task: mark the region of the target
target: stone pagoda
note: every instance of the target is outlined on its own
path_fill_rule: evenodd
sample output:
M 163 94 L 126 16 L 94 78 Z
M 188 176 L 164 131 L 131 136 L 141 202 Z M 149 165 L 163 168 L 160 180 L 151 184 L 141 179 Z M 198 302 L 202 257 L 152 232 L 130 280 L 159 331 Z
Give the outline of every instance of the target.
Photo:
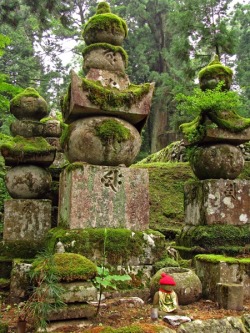
M 3 238 L 6 245 L 7 243 L 10 249 L 12 244 L 15 253 L 22 243 L 28 244 L 31 252 L 38 248 L 43 241 L 48 231 L 51 227 L 51 201 L 47 199 L 47 193 L 50 189 L 52 179 L 50 173 L 47 169 L 53 162 L 56 154 L 56 148 L 52 146 L 42 137 L 48 135 L 48 125 L 40 123 L 40 119 L 48 115 L 48 109 L 47 104 L 34 88 L 28 88 L 11 100 L 10 105 L 10 111 L 17 119 L 11 123 L 11 132 L 14 137 L 11 137 L 1 145 L 1 152 L 5 160 L 5 163 L 8 168 L 5 179 L 6 186 L 9 193 L 13 199 L 5 201 L 4 208 L 4 225 Z
M 181 237 L 182 246 L 200 246 L 205 251 L 209 251 L 213 248 L 223 246 L 244 246 L 249 235 L 250 215 L 250 185 L 249 181 L 236 179 L 243 169 L 244 159 L 239 145 L 250 140 L 250 119 L 239 116 L 235 110 L 224 105 L 223 109 L 206 108 L 190 123 L 180 125 L 190 152 L 190 164 L 194 173 L 199 180 L 185 185 L 185 225 Z M 205 93 L 208 89 L 212 92 L 220 84 L 222 92 L 229 92 L 233 73 L 230 68 L 221 64 L 217 57 L 199 72 L 200 87 Z M 202 241 L 197 226 L 212 227 L 207 229 L 209 233 L 212 229 L 219 236 L 216 244 L 205 244 L 205 237 Z M 222 226 L 232 226 L 230 242 L 224 240 L 227 231 Z M 235 234 L 233 237 L 233 229 Z
M 149 114 L 154 85 L 149 83 L 138 85 L 131 84 L 129 79 L 125 72 L 128 60 L 127 54 L 121 46 L 127 34 L 127 25 L 124 20 L 110 12 L 109 5 L 105 2 L 100 2 L 96 14 L 86 23 L 83 33 L 86 46 L 83 52 L 83 69 L 86 75 L 83 79 L 71 71 L 71 83 L 62 105 L 64 119 L 68 127 L 63 133 L 62 140 L 63 147 L 70 164 L 62 173 L 60 183 L 58 225 L 70 229 L 99 228 L 125 228 L 138 231 L 147 229 L 149 224 L 148 175 L 146 170 L 129 168 L 139 151 L 141 144 L 140 132 L 146 121 Z

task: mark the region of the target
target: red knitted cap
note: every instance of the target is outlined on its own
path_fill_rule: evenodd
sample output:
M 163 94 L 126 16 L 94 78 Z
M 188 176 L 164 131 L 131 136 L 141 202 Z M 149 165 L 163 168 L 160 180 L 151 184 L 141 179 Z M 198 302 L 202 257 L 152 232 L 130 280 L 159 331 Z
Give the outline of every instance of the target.
M 172 277 L 163 272 L 161 275 L 161 278 L 159 282 L 160 285 L 171 285 L 175 286 L 176 284 L 176 283 Z

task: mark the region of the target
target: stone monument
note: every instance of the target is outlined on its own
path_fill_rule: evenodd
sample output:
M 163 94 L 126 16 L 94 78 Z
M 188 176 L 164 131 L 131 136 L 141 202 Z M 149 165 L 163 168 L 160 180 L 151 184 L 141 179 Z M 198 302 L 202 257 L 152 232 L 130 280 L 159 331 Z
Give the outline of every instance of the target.
M 5 201 L 4 208 L 4 226 L 3 237 L 5 244 L 16 246 L 23 242 L 30 245 L 31 249 L 39 245 L 43 240 L 47 232 L 51 227 L 51 201 L 46 199 L 46 193 L 50 190 L 51 180 L 51 176 L 47 168 L 52 164 L 55 157 L 56 149 L 49 144 L 42 136 L 46 130 L 46 125 L 40 123 L 40 119 L 47 115 L 48 111 L 47 104 L 34 88 L 28 88 L 11 100 L 10 107 L 10 111 L 17 119 L 11 125 L 11 131 L 13 136 L 1 146 L 1 152 L 5 160 L 6 166 L 10 167 L 7 172 L 5 179 L 7 189 L 10 195 L 13 199 Z
M 200 180 L 186 185 L 185 190 L 185 223 L 190 226 L 201 225 L 224 225 L 245 226 L 250 224 L 249 193 L 250 185 L 248 181 L 236 179 L 243 169 L 244 161 L 242 150 L 237 146 L 250 140 L 250 119 L 241 117 L 234 111 L 226 108 L 222 110 L 207 109 L 192 122 L 181 126 L 186 139 L 186 145 L 191 148 L 190 164 L 194 173 Z M 200 72 L 199 77 L 201 90 L 205 90 L 209 89 L 212 90 L 223 81 L 222 90 L 229 91 L 233 74 L 230 68 L 222 65 L 216 57 L 213 61 Z
M 141 144 L 140 132 L 149 114 L 154 85 L 147 83 L 140 85 L 131 84 L 129 79 L 125 72 L 127 64 L 127 54 L 121 46 L 124 39 L 127 35 L 127 25 L 124 20 L 110 12 L 109 5 L 105 2 L 100 2 L 96 14 L 86 23 L 83 33 L 86 46 L 83 52 L 83 69 L 86 74 L 85 78 L 80 78 L 72 70 L 71 77 L 71 83 L 67 94 L 64 99 L 62 109 L 65 122 L 69 125 L 63 134 L 62 140 L 65 153 L 71 164 L 64 170 L 61 176 L 59 195 L 59 207 L 58 224 L 69 229 L 100 228 L 108 227 L 113 228 L 125 228 L 138 231 L 147 229 L 149 224 L 148 175 L 146 170 L 129 168 L 139 151 Z

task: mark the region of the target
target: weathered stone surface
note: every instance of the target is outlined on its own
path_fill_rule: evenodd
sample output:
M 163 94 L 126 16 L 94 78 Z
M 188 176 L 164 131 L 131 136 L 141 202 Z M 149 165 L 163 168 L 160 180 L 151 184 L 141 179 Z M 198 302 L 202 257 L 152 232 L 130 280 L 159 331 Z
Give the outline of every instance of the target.
M 79 304 L 70 304 L 63 308 L 59 309 L 55 312 L 50 313 L 50 315 L 48 319 L 49 321 L 53 321 L 71 319 L 90 318 L 95 316 L 96 312 L 96 307 L 90 304 L 85 303 Z
M 43 134 L 44 128 L 44 124 L 40 123 L 39 121 L 23 120 L 16 120 L 11 123 L 10 128 L 11 132 L 13 136 L 19 135 L 24 137 L 27 138 L 37 136 L 42 136 Z
M 56 148 L 57 152 L 62 152 L 63 150 L 61 146 L 60 139 L 56 137 L 47 137 L 45 138 L 46 140 L 51 146 Z M 56 160 L 57 155 L 55 158 Z
M 12 198 L 19 199 L 17 198 L 24 199 L 33 199 L 42 198 L 50 189 L 51 184 L 52 180 L 50 173 L 46 170 L 37 166 L 30 165 L 24 166 L 20 166 L 14 167 L 7 171 L 7 173 L 5 177 L 5 181 L 7 189 Z
M 4 225 L 3 238 L 5 242 L 22 240 L 27 241 L 35 241 L 44 239 L 47 233 L 51 226 L 51 200 L 46 200 L 17 199 L 13 200 L 6 200 L 4 204 Z
M 56 149 L 51 149 L 48 151 L 33 152 L 33 153 L 21 151 L 22 150 L 13 152 L 12 150 L 5 147 L 1 149 L 1 153 L 5 160 L 5 164 L 8 166 L 17 166 L 21 164 L 37 165 L 41 166 L 46 167 L 50 166 L 53 162 L 55 158 L 56 153 Z
M 174 289 L 178 296 L 178 300 L 180 305 L 184 305 L 192 303 L 196 301 L 201 297 L 202 291 L 202 285 L 200 280 L 193 270 L 177 267 L 165 267 L 167 268 L 160 269 L 152 278 L 150 292 L 151 298 L 153 298 L 155 293 L 159 288 L 159 281 L 161 277 L 161 273 L 164 272 L 173 277 L 176 283 Z
M 203 143 L 211 142 L 218 143 L 226 143 L 234 145 L 239 145 L 245 142 L 246 142 L 250 141 L 250 128 L 245 129 L 238 133 L 232 132 L 230 132 L 224 129 L 220 128 L 207 128 L 206 130 L 206 134 L 203 139 L 198 142 Z M 186 142 L 185 140 L 185 144 L 189 144 Z
M 226 317 L 228 318 L 218 319 L 212 319 L 201 321 L 203 320 L 197 320 L 187 323 L 183 324 L 178 328 L 176 332 L 179 333 L 247 333 L 246 329 L 245 328 L 241 319 L 236 317 Z
M 125 74 L 110 71 L 102 69 L 91 68 L 86 76 L 86 79 L 96 81 L 102 85 L 104 87 L 110 87 L 115 88 L 121 91 L 128 88 L 130 84 L 130 81 L 127 75 Z
M 59 225 L 72 229 L 94 227 L 126 228 L 133 230 L 143 230 L 148 229 L 149 221 L 148 175 L 147 169 L 130 169 L 123 167 L 116 167 L 94 166 L 82 163 L 77 163 L 71 167 L 65 169 L 61 175 L 59 199 Z
M 64 292 L 62 296 L 62 301 L 68 304 L 68 303 L 85 302 L 89 302 L 96 301 L 97 299 L 97 290 L 93 285 L 91 282 L 74 282 L 68 283 L 64 282 L 60 285 L 64 288 Z
M 200 179 L 221 179 L 219 178 L 228 179 L 235 179 L 241 172 L 244 166 L 244 158 L 242 153 L 240 149 L 232 145 L 226 144 L 216 144 L 212 145 L 202 146 L 197 148 L 193 151 L 192 156 L 190 160 L 190 164 L 195 175 Z
M 113 71 L 124 72 L 125 70 L 125 63 L 121 53 L 112 51 L 106 48 L 102 47 L 93 50 L 84 55 L 84 59 L 83 68 L 88 70 L 92 68 L 93 69 L 103 69 L 109 71 Z
M 214 301 L 217 301 L 217 283 L 230 284 L 242 284 L 243 286 L 244 299 L 250 299 L 250 275 L 249 264 L 245 264 L 229 263 L 221 261 L 222 262 L 211 262 L 204 260 L 198 259 L 200 260 L 195 260 L 196 272 L 200 279 L 202 284 L 202 290 L 203 296 Z
M 39 120 L 46 116 L 48 112 L 48 107 L 46 102 L 41 96 L 39 97 L 27 96 L 23 95 L 25 96 L 20 97 L 18 103 L 15 103 L 13 98 L 10 104 L 10 111 L 17 119 L 24 120 Z
M 98 105 L 92 104 L 88 98 L 89 90 L 83 90 L 82 81 L 72 70 L 71 75 L 70 105 L 68 109 L 64 113 L 64 118 L 66 123 L 70 123 L 75 120 L 83 117 L 95 115 L 108 115 L 121 118 L 133 124 L 135 124 L 138 129 L 142 128 L 145 122 L 150 111 L 151 101 L 153 93 L 154 87 L 152 83 L 148 94 L 143 95 L 142 99 L 135 103 L 129 108 L 124 105 L 116 109 L 113 108 L 102 110 Z
M 17 303 L 25 299 L 28 295 L 30 284 L 30 278 L 28 274 L 31 268 L 31 264 L 25 263 L 21 263 L 18 261 L 14 260 L 13 264 L 13 268 L 11 272 L 11 277 L 10 290 L 9 299 L 11 303 Z
M 218 180 L 206 180 L 189 183 L 185 185 L 184 190 L 185 223 L 189 225 L 205 225 L 218 224 L 241 225 L 250 224 L 250 213 L 249 209 L 250 193 L 250 182 L 246 180 L 226 180 L 220 179 Z
M 62 129 L 59 121 L 55 119 L 51 119 L 53 120 L 49 120 L 44 124 L 43 135 L 41 136 L 48 137 L 60 137 L 62 133 Z
M 218 283 L 217 285 L 217 289 L 216 296 L 218 303 L 221 308 L 239 311 L 243 310 L 243 285 L 239 284 L 225 283 Z
M 102 117 L 91 117 L 78 120 L 69 125 L 69 134 L 66 141 L 64 142 L 65 154 L 71 163 L 78 161 L 89 163 L 95 165 L 118 166 L 116 165 L 124 164 L 129 167 L 133 162 L 140 149 L 141 143 L 141 138 L 139 133 L 136 128 L 126 121 L 112 117 Z M 105 127 L 105 123 L 112 122 L 114 134 L 110 134 L 111 126 L 102 138 L 97 132 L 97 128 L 101 126 Z M 126 130 L 128 134 L 126 138 L 122 138 L 122 134 L 115 131 L 116 127 Z

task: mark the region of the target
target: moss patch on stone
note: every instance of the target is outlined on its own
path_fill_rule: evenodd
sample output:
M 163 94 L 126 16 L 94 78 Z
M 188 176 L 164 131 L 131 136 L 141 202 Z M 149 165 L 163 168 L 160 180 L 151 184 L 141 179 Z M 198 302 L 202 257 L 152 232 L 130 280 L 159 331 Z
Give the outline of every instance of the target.
M 9 259 L 12 258 L 17 258 L 30 259 L 35 257 L 37 253 L 41 251 L 44 247 L 44 242 L 42 241 L 27 241 L 17 240 L 15 241 L 11 241 L 5 242 L 1 241 L 0 244 L 0 253 L 4 256 L 8 257 Z
M 122 124 L 118 121 L 114 119 L 106 119 L 108 120 L 103 120 L 101 123 L 97 124 L 95 128 L 96 136 L 100 138 L 100 140 L 104 142 L 104 143 L 116 141 L 120 142 L 128 140 L 130 137 L 130 132 L 128 128 L 127 128 Z
M 230 264 L 250 264 L 250 258 L 239 258 L 229 257 L 221 255 L 207 254 L 201 254 L 196 256 L 195 255 L 195 259 L 200 261 L 204 261 L 212 263 L 217 263 L 224 262 Z
M 4 139 L 2 144 L 1 145 L 1 149 L 7 150 L 13 154 L 13 155 L 18 154 L 20 154 L 20 152 L 24 152 L 28 154 L 38 153 L 49 152 L 55 151 L 55 148 L 50 145 L 44 138 L 40 137 L 29 138 L 25 138 L 21 136 L 16 136 L 14 137 L 8 137 L 8 141 Z
M 188 228 L 183 229 L 181 233 L 177 238 L 177 245 L 188 247 L 200 247 L 201 250 L 208 252 L 215 253 L 222 247 L 227 246 L 227 247 L 234 246 L 245 246 L 245 244 L 249 244 L 250 238 L 250 231 L 249 226 L 218 225 L 211 225 L 209 226 L 192 226 Z
M 63 243 L 65 250 L 70 253 L 76 253 L 81 254 L 89 258 L 93 258 L 98 252 L 97 264 L 102 264 L 104 247 L 106 254 L 106 259 L 108 264 L 116 266 L 125 263 L 130 257 L 138 257 L 143 254 L 143 245 L 145 244 L 145 240 L 143 236 L 143 232 L 133 232 L 127 229 L 113 229 L 109 228 L 105 229 L 103 228 L 93 229 L 95 228 L 69 230 L 60 228 L 55 228 L 50 230 L 48 234 L 47 247 L 52 251 L 59 240 Z M 154 249 L 153 247 L 153 252 L 158 253 L 164 252 L 164 237 L 162 236 L 162 241 L 159 240 Z M 149 233 L 153 232 L 151 229 Z
M 82 81 L 82 88 L 86 91 L 88 91 L 88 97 L 90 101 L 94 104 L 98 106 L 103 110 L 118 110 L 122 107 L 126 107 L 129 109 L 131 106 L 133 104 L 140 101 L 142 97 L 148 93 L 150 89 L 150 84 L 146 83 L 141 85 L 131 85 L 125 90 L 121 91 L 115 88 L 104 88 L 101 84 L 96 81 L 90 80 L 83 78 Z
M 88 329 L 87 328 L 86 333 L 119 333 L 156 333 L 165 332 L 166 330 L 166 326 L 157 325 L 153 324 L 147 324 L 137 323 L 139 324 L 135 324 L 118 328 L 106 327 L 100 327 L 99 326 L 98 331 L 95 329 Z
M 96 265 L 91 261 L 85 257 L 79 254 L 71 253 L 57 253 L 53 255 L 53 269 L 55 274 L 59 277 L 61 281 L 73 281 L 80 280 L 84 281 L 92 279 L 96 276 L 97 272 Z M 46 270 L 46 262 L 42 259 L 37 259 L 32 263 L 32 268 L 36 271 L 42 270 Z
M 83 33 L 83 38 L 84 38 L 86 34 L 91 32 L 92 33 L 100 31 L 104 31 L 111 34 L 118 33 L 120 33 L 127 37 L 128 31 L 127 25 L 125 21 L 123 19 L 116 15 L 111 13 L 106 13 L 106 12 L 102 14 L 97 14 L 91 17 L 87 23 L 85 25 Z
M 126 68 L 128 64 L 128 57 L 127 53 L 122 47 L 113 45 L 112 44 L 104 43 L 94 43 L 96 44 L 92 44 L 84 48 L 83 52 L 82 53 L 83 57 L 93 50 L 97 49 L 102 48 L 109 50 L 112 52 L 116 53 L 120 53 L 121 54 L 123 59 L 125 63 Z
M 19 106 L 20 104 L 20 102 L 23 97 L 27 97 L 42 98 L 38 92 L 33 88 L 29 88 L 31 87 L 27 88 L 23 91 L 15 96 L 10 102 L 11 105 L 14 106 Z
M 183 188 L 186 181 L 195 179 L 191 169 L 189 163 L 172 163 L 159 163 L 137 164 L 131 166 L 131 167 L 142 168 L 147 168 L 149 172 L 149 186 L 150 208 L 150 228 L 161 231 L 167 238 L 174 234 L 175 235 L 179 233 L 184 223 L 184 195 Z

